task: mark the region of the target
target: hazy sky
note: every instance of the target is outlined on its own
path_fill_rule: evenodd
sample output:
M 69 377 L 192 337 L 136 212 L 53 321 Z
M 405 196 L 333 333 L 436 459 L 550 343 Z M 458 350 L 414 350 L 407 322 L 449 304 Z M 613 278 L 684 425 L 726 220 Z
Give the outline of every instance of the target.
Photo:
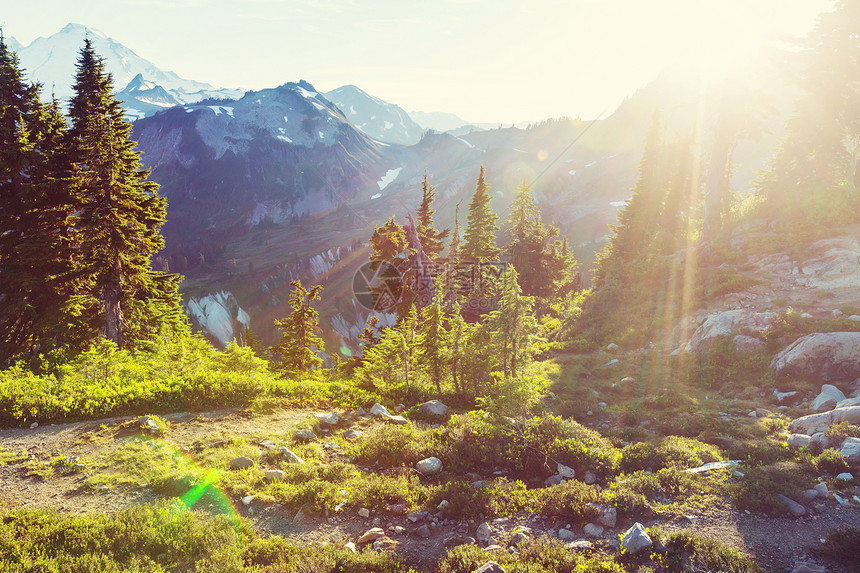
M 664 68 L 678 61 L 701 60 L 706 74 L 742 62 L 755 47 L 807 34 L 819 12 L 833 8 L 833 0 L 205 0 L 0 0 L 0 24 L 6 34 L 25 44 L 58 31 L 70 21 L 98 29 L 164 69 L 221 87 L 264 88 L 304 78 L 324 92 L 349 82 L 406 110 L 448 111 L 474 122 L 513 122 L 563 116 L 593 118 L 654 78 Z

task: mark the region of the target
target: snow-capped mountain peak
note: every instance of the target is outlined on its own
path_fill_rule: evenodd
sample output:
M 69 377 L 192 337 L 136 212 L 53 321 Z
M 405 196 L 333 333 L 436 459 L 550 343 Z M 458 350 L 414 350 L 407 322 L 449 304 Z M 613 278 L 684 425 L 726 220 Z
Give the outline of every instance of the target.
M 7 47 L 7 49 L 13 52 L 18 52 L 23 46 L 13 37 L 7 37 L 5 35 L 3 39 Z

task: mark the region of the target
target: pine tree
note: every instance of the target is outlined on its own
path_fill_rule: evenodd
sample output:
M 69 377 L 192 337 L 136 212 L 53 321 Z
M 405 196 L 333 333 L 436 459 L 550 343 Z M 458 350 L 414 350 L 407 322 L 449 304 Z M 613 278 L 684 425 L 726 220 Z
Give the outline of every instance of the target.
M 81 282 L 82 299 L 94 328 L 100 323 L 104 336 L 122 348 L 153 336 L 166 326 L 183 321 L 177 290 L 180 277 L 151 270 L 150 257 L 163 247 L 163 239 L 159 231 L 166 218 L 166 200 L 158 195 L 156 183 L 148 181 L 149 171 L 142 168 L 135 142 L 129 140 L 131 126 L 124 118 L 124 111 L 113 95 L 112 77 L 106 73 L 103 60 L 95 54 L 91 41 L 87 38 L 79 56 L 74 91 L 70 104 L 71 125 L 68 142 L 75 180 L 74 193 L 76 217 L 73 222 L 73 237 L 77 255 L 73 277 Z
M 486 318 L 486 326 L 496 350 L 494 355 L 497 359 L 506 378 L 510 376 L 515 377 L 527 363 L 532 353 L 531 340 L 538 327 L 537 319 L 531 314 L 535 298 L 521 294 L 516 267 L 508 266 L 505 274 L 504 284 L 498 310 L 491 312 Z
M 278 344 L 272 348 L 272 353 L 279 358 L 278 369 L 284 372 L 293 373 L 310 370 L 321 365 L 323 361 L 317 354 L 325 349 L 322 339 L 315 333 L 318 327 L 319 314 L 312 306 L 313 301 L 320 299 L 321 285 L 312 286 L 309 290 L 303 287 L 300 280 L 295 280 L 290 283 L 292 290 L 289 301 L 293 310 L 288 318 L 274 321 L 275 326 L 283 331 Z
M 448 345 L 448 333 L 445 327 L 445 315 L 442 305 L 442 292 L 440 287 L 437 283 L 436 288 L 437 295 L 432 303 L 422 310 L 422 319 L 419 329 L 419 337 L 418 350 L 419 362 L 435 384 L 438 394 L 442 394 L 441 383 L 447 369 L 450 352 Z
M 422 187 L 422 199 L 417 212 L 417 232 L 425 254 L 433 260 L 438 259 L 444 245 L 444 239 L 448 236 L 449 230 L 447 229 L 440 231 L 435 228 L 433 218 L 434 213 L 433 202 L 436 196 L 435 187 L 430 185 L 427 173 L 425 172 Z
M 0 32 L 0 227 L 4 232 L 0 233 L 0 364 L 16 359 L 27 359 L 36 368 L 39 355 L 55 355 L 71 340 L 67 304 L 70 288 L 58 278 L 70 269 L 70 259 L 67 219 L 70 208 L 68 173 L 62 143 L 66 124 L 55 100 L 51 106 L 40 104 L 38 86 L 26 83 L 15 55 L 10 53 Z
M 506 222 L 506 234 L 508 241 L 505 251 L 511 264 L 515 267 L 520 278 L 520 285 L 524 293 L 529 296 L 536 296 L 548 299 L 555 297 L 572 279 L 572 275 L 577 263 L 571 256 L 563 241 L 559 239 L 560 232 L 557 227 L 544 225 L 529 186 L 523 182 L 511 207 L 511 213 Z
M 462 260 L 476 264 L 498 261 L 500 250 L 495 243 L 495 234 L 499 229 L 496 223 L 498 218 L 490 206 L 489 185 L 485 182 L 483 165 L 481 166 L 475 192 L 470 203 L 462 253 Z

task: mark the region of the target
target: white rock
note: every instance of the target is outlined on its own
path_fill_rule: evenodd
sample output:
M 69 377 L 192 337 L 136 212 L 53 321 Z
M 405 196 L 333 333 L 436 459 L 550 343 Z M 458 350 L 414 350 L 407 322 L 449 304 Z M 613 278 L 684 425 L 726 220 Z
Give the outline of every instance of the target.
M 358 513 L 359 517 L 364 518 L 366 518 L 365 519 L 370 517 L 370 511 L 366 508 L 360 508 L 357 513 Z
M 243 456 L 235 458 L 230 462 L 230 469 L 246 469 L 251 467 L 255 464 L 250 458 Z
M 722 312 L 709 316 L 697 329 L 684 349 L 688 353 L 698 353 L 708 348 L 717 338 L 730 336 L 733 332 L 744 329 L 752 331 L 763 332 L 770 326 L 776 316 L 772 313 L 752 313 L 743 309 L 736 309 Z
M 603 533 L 603 527 L 600 526 L 593 523 L 589 523 L 582 529 L 586 534 L 593 537 L 600 537 Z
M 736 352 L 743 354 L 747 354 L 755 352 L 764 348 L 766 343 L 762 339 L 743 335 L 736 335 L 733 339 L 733 344 Z
M 497 563 L 492 561 L 488 561 L 476 569 L 473 573 L 505 573 L 505 569 Z M 495 548 L 502 549 L 498 545 L 493 547 Z M 491 550 L 491 548 L 487 546 L 486 550 Z
M 313 431 L 309 429 L 298 429 L 294 435 L 295 439 L 300 440 L 315 440 L 317 437 Z
M 38 422 L 34 422 L 30 425 L 30 429 L 35 429 L 39 426 Z
M 850 481 L 854 479 L 852 474 L 847 472 L 842 472 L 836 476 L 836 480 Z
M 564 542 L 572 541 L 576 539 L 574 532 L 568 529 L 561 529 L 558 533 L 558 539 Z
M 811 404 L 810 408 L 815 411 L 826 411 L 833 410 L 839 402 L 845 400 L 846 398 L 840 389 L 834 386 L 829 384 L 822 385 L 820 393 Z
M 478 526 L 475 537 L 479 542 L 484 544 L 489 543 L 492 539 L 492 531 L 488 523 L 484 522 Z
M 645 528 L 641 523 L 637 522 L 625 532 L 622 539 L 622 545 L 627 552 L 634 554 L 653 545 L 652 541 Z
M 806 514 L 806 509 L 800 504 L 784 495 L 780 494 L 776 494 L 776 497 L 781 501 L 787 506 L 788 510 L 794 517 L 798 517 L 802 516 Z
M 277 449 L 286 459 L 290 463 L 297 463 L 301 464 L 305 462 L 297 455 L 293 452 L 287 448 L 282 446 Z
M 430 475 L 441 472 L 443 466 L 441 460 L 435 457 L 430 457 L 419 461 L 415 465 L 416 469 L 423 474 Z
M 787 392 L 780 392 L 775 389 L 773 394 L 777 401 L 781 402 L 786 399 L 794 396 L 799 393 L 795 391 Z
M 241 500 L 244 505 L 247 506 L 255 499 L 255 495 L 250 495 L 243 497 Z
M 806 562 L 797 562 L 793 568 L 791 573 L 827 573 L 826 568 L 812 563 Z
M 613 343 L 611 343 L 607 345 L 606 350 L 609 352 L 615 352 L 619 350 L 620 348 L 617 344 Z
M 793 420 L 789 425 L 789 430 L 796 433 L 801 433 L 809 435 L 824 431 L 831 426 L 843 422 L 847 422 L 850 424 L 860 424 L 860 406 L 849 406 L 851 407 L 837 408 L 830 411 L 817 414 L 813 414 Z
M 344 548 L 352 552 L 352 553 L 356 553 L 356 544 L 352 542 L 347 542 L 344 546 Z
M 817 497 L 824 499 L 828 498 L 829 492 L 826 483 L 822 482 L 815 485 L 813 489 L 816 493 Z
M 584 477 L 584 481 L 587 485 L 591 485 L 597 481 L 597 478 L 594 473 L 590 471 L 586 471 Z
M 636 380 L 632 377 L 628 377 L 630 376 L 626 377 L 625 377 L 620 380 L 620 383 L 634 383 L 635 381 Z
M 382 417 L 390 418 L 391 416 L 390 412 L 383 406 L 379 403 L 375 403 L 370 410 L 370 414 L 373 415 L 384 416 Z

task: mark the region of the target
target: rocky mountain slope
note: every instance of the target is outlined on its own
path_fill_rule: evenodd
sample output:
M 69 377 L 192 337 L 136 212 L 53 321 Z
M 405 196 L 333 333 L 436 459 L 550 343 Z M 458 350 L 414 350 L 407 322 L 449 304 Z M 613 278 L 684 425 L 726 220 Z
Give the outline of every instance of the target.
M 345 85 L 324 94 L 328 99 L 337 105 L 353 125 L 371 137 L 383 142 L 410 145 L 417 143 L 421 137 L 423 130 L 404 110 L 395 104 L 388 103 L 367 93 L 353 85 Z

